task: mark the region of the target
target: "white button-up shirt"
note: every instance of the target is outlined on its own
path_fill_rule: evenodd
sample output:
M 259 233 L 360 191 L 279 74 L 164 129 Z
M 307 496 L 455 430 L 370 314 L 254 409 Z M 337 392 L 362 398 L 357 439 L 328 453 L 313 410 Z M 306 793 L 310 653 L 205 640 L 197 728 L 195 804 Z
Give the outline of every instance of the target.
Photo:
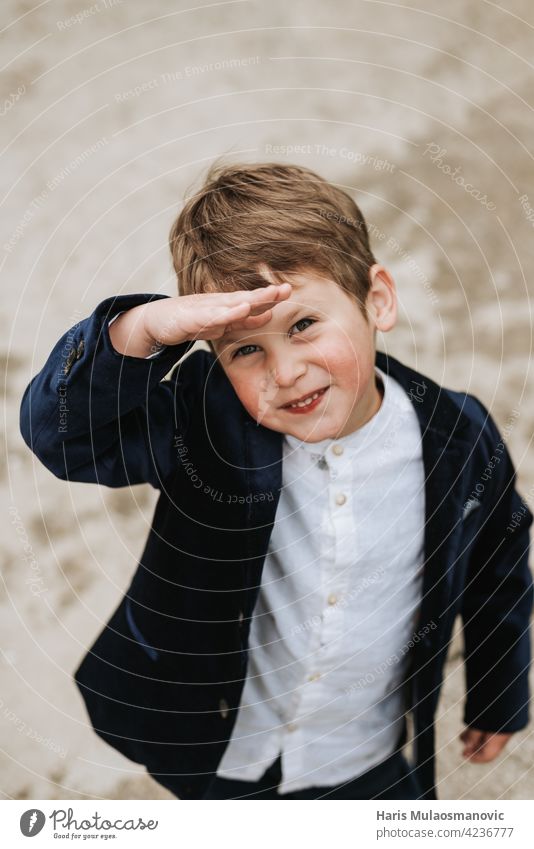
M 337 440 L 306 444 L 291 436 L 284 436 L 281 494 L 251 626 L 248 673 L 233 734 L 216 774 L 238 780 L 257 781 L 278 755 L 282 754 L 282 778 L 279 790 L 281 795 L 311 786 L 331 786 L 347 781 L 373 767 L 392 753 L 402 732 L 405 710 L 402 687 L 410 642 L 418 616 L 422 585 L 425 504 L 421 433 L 415 410 L 403 387 L 375 366 L 385 394 L 378 412 L 357 431 Z

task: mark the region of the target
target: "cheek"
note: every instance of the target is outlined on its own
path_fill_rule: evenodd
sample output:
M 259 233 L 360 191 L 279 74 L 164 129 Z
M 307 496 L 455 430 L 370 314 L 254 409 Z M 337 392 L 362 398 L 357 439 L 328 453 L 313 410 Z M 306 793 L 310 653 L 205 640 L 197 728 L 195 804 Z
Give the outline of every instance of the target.
M 342 389 L 349 391 L 352 396 L 360 396 L 373 378 L 375 362 L 375 355 L 372 346 L 363 345 L 357 346 L 352 343 L 351 339 L 347 339 L 338 337 L 323 344 L 317 348 L 315 360 L 328 375 L 333 384 Z
M 326 342 L 314 351 L 314 359 L 329 376 L 332 382 L 339 386 L 356 386 L 361 378 L 362 367 L 358 353 L 348 340 L 338 338 Z
M 259 406 L 260 400 L 260 392 L 257 380 L 250 376 L 249 380 L 237 379 L 232 379 L 231 381 L 233 388 L 242 404 L 250 415 L 255 416 Z

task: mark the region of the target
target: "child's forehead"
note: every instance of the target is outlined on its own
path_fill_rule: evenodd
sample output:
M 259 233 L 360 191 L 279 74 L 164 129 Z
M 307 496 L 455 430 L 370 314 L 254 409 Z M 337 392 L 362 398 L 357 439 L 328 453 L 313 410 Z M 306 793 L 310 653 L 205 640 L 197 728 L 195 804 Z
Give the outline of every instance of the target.
M 336 296 L 341 294 L 337 283 L 314 274 L 312 274 L 288 279 L 292 286 L 292 290 L 290 295 L 285 304 L 298 304 L 303 306 L 307 306 L 321 308 L 328 313 L 336 300 Z
M 257 270 L 267 283 L 273 284 L 285 282 L 289 282 L 295 290 L 303 291 L 313 289 L 321 289 L 325 290 L 337 285 L 332 279 L 325 276 L 325 274 L 311 267 L 300 267 L 275 274 L 265 263 L 258 265 Z

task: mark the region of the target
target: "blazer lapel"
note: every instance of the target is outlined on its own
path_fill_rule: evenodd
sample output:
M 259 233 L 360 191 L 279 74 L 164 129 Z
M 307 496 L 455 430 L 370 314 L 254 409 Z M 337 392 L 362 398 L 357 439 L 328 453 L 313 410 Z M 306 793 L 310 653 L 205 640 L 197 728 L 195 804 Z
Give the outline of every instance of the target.
M 440 633 L 440 620 L 449 603 L 455 562 L 458 551 L 462 529 L 462 509 L 468 485 L 465 469 L 472 446 L 469 436 L 470 420 L 454 403 L 444 389 L 428 378 L 403 365 L 392 357 L 377 351 L 377 365 L 400 383 L 408 394 L 418 418 L 422 437 L 422 450 L 425 478 L 425 514 L 423 592 L 419 618 L 415 631 L 433 623 L 438 627 L 436 634 Z
M 427 625 L 440 625 L 440 619 L 446 611 L 450 600 L 455 563 L 457 558 L 462 530 L 462 506 L 465 496 L 466 477 L 464 471 L 470 448 L 469 443 L 453 438 L 445 448 L 441 437 L 435 432 L 429 430 L 423 437 L 423 457 L 425 472 L 425 531 L 423 593 L 419 620 L 416 631 Z

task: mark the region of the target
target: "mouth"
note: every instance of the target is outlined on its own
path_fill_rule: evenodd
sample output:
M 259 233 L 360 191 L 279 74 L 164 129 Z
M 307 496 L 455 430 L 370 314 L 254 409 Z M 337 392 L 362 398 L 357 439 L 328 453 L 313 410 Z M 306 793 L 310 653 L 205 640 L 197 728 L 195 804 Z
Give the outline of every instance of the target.
M 297 401 L 282 406 L 281 409 L 294 414 L 300 414 L 307 413 L 317 408 L 329 388 L 328 386 L 323 388 L 303 397 Z

